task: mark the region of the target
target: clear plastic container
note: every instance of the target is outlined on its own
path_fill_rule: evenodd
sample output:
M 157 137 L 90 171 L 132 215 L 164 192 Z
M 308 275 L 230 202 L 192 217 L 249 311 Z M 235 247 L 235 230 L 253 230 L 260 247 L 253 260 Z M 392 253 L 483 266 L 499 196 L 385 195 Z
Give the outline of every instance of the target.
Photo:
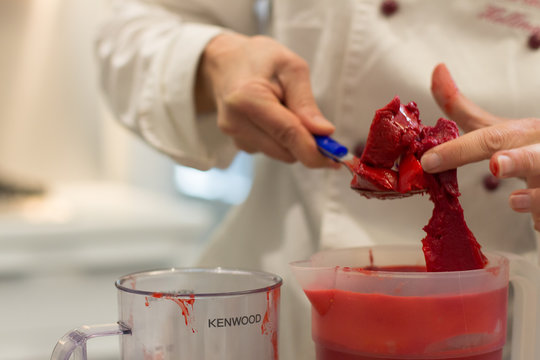
M 65 360 L 76 358 L 86 359 L 86 343 L 88 339 L 100 336 L 119 335 L 123 360 L 180 360 L 184 359 L 211 360 L 261 359 L 266 360 L 278 360 L 278 323 L 281 277 L 267 273 L 217 268 L 213 269 L 173 269 L 136 273 L 122 277 L 115 283 L 118 290 L 119 322 L 110 324 L 84 326 L 69 332 L 56 344 L 51 360 Z
M 514 282 L 516 291 L 512 343 L 512 360 L 540 359 L 540 337 L 538 332 L 540 280 L 538 268 L 517 256 L 486 252 L 490 264 L 484 269 L 453 272 L 425 272 L 425 263 L 421 246 L 395 246 L 379 246 L 325 251 L 315 254 L 310 260 L 294 262 L 291 266 L 312 305 L 312 335 L 316 346 L 317 360 L 404 360 L 501 360 L 506 334 L 509 280 Z

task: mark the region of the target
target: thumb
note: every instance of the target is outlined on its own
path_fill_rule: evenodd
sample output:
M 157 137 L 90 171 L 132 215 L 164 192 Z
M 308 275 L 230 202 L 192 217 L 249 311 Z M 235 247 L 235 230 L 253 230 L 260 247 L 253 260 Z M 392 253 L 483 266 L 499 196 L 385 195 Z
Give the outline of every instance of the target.
M 467 132 L 502 122 L 502 119 L 486 111 L 465 97 L 458 89 L 450 73 L 445 64 L 441 63 L 436 66 L 432 74 L 431 92 L 434 98 L 439 106 L 449 118 L 457 123 L 461 128 Z
M 284 105 L 292 111 L 300 119 L 302 123 L 310 133 L 320 135 L 328 135 L 334 132 L 335 128 L 333 124 L 323 116 L 317 105 L 312 91 L 309 73 L 309 68 L 306 62 L 299 58 L 294 61 L 289 62 L 280 69 L 278 76 L 280 82 L 283 88 L 283 99 Z

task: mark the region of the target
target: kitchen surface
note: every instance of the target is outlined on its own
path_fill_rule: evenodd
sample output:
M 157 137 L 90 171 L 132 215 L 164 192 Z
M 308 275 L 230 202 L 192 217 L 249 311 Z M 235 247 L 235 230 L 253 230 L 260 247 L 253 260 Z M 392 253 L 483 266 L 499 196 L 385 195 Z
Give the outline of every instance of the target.
M 5 201 L 0 212 L 0 235 L 2 250 L 0 254 L 0 293 L 2 297 L 0 311 L 0 359 L 39 359 L 48 358 L 57 339 L 70 329 L 85 324 L 116 322 L 117 317 L 115 280 L 122 275 L 146 269 L 166 268 L 192 265 L 204 243 L 204 237 L 214 221 L 210 208 L 198 201 L 191 200 L 177 201 L 126 185 L 99 182 L 63 185 L 49 190 L 46 195 Z M 118 358 L 118 338 L 110 339 L 97 339 L 89 344 L 89 351 L 98 359 Z

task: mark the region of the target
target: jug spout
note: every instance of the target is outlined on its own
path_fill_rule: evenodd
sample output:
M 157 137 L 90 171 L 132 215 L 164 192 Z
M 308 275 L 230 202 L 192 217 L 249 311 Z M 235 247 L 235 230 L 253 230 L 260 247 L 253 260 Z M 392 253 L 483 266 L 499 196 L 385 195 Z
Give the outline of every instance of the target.
M 304 261 L 298 261 L 290 264 L 294 277 L 304 291 L 312 289 L 331 289 L 335 287 L 336 274 L 338 267 L 336 266 L 323 267 L 315 265 L 313 260 L 308 260 Z
M 308 260 L 291 263 L 291 268 L 297 282 L 299 283 L 311 304 L 313 309 L 323 315 L 327 312 L 332 301 L 332 294 L 323 292 L 335 289 L 338 267 L 334 266 L 328 267 L 321 267 L 314 265 L 312 260 Z M 320 292 L 319 296 L 311 296 L 312 292 L 317 290 Z

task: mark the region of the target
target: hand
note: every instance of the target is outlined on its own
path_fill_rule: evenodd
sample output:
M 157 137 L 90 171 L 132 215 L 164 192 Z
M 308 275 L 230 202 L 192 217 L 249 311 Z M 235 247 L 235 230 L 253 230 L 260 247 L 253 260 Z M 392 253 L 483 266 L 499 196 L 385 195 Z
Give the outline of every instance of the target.
M 424 170 L 428 172 L 438 172 L 486 159 L 490 159 L 490 171 L 499 178 L 519 177 L 525 179 L 528 188 L 515 191 L 509 197 L 510 206 L 517 212 L 531 212 L 536 230 L 540 231 L 540 118 L 508 119 L 500 118 L 485 111 L 463 96 L 456 87 L 445 65 L 441 64 L 435 68 L 432 78 L 432 93 L 438 104 L 448 117 L 453 120 L 468 133 L 458 138 L 438 146 L 425 153 L 421 160 Z
M 323 117 L 315 102 L 311 89 L 308 65 L 304 60 L 274 40 L 263 36 L 248 37 L 238 34 L 228 33 L 217 36 L 207 45 L 200 63 L 197 85 L 198 110 L 217 109 L 217 124 L 221 131 L 230 136 L 238 148 L 249 153 L 261 152 L 272 158 L 288 163 L 298 161 L 311 168 L 340 166 L 322 155 L 317 148 L 312 134 L 329 135 L 334 131 L 334 126 Z

